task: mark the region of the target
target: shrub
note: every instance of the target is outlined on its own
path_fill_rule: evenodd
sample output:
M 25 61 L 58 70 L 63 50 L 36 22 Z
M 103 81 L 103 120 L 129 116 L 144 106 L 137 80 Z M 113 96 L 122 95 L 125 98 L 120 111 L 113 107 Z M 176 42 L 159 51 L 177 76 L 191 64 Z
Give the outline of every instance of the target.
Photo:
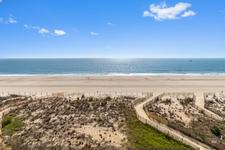
M 10 115 L 5 115 L 7 116 L 4 116 L 2 123 L 2 128 L 3 134 L 7 135 L 11 135 L 10 136 L 14 134 L 14 133 L 22 128 L 23 124 L 22 120 L 20 118 L 14 117 Z
M 211 131 L 215 136 L 220 137 L 222 136 L 220 135 L 222 135 L 220 130 L 217 126 L 213 126 L 211 129 Z
M 110 101 L 111 99 L 110 95 L 109 97 L 108 95 L 105 99 L 106 101 Z
M 12 122 L 12 118 L 14 117 L 7 115 L 3 118 L 2 123 L 2 128 L 3 128 Z

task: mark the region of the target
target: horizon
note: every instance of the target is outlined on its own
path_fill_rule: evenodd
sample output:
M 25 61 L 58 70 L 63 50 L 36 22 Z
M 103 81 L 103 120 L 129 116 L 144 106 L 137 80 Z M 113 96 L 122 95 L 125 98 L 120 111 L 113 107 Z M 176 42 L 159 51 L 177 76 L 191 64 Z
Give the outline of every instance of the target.
M 71 58 L 73 57 L 69 58 L 71 57 L 65 58 L 67 57 L 63 57 L 59 58 L 61 57 L 56 58 L 46 57 L 39 58 L 37 57 L 38 58 L 33 57 L 35 58 L 30 57 L 24 58 L 18 58 L 14 57 L 16 58 L 0 58 L 1 60 L 6 59 L 117 59 L 121 60 L 125 59 L 124 60 L 128 59 L 132 60 L 133 59 L 225 59 L 225 57 L 210 57 L 212 58 L 208 57 L 185 57 L 187 58 L 183 57 L 153 57 L 155 58 L 151 57 L 153 58 L 147 57 L 135 57 L 137 58 L 133 57 L 134 58 L 130 57 L 104 57 L 106 58 L 102 57 L 80 57 L 74 58 L 76 57 Z
M 51 0 L 22 0 L 18 1 L 8 0 L 0 0 L 0 49 L 1 53 L 0 58 L 220 58 L 225 55 L 225 1 L 204 1 L 204 3 L 192 0 L 174 0 L 170 1 L 162 0 L 145 0 L 141 1 L 137 0 L 126 0 L 122 1 L 116 0 L 111 1 L 89 0 L 67 0 L 62 3 Z

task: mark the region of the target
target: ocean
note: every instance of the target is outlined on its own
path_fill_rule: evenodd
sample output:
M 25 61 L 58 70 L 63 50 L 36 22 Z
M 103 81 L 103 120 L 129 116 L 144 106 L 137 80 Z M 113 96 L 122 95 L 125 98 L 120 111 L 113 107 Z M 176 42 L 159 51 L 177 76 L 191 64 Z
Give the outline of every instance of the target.
M 185 75 L 225 75 L 225 59 L 0 59 L 0 76 L 23 76 L 46 75 L 79 75 L 85 75 L 89 76 L 94 75 L 116 76 L 131 75 L 129 76 L 136 75 Z

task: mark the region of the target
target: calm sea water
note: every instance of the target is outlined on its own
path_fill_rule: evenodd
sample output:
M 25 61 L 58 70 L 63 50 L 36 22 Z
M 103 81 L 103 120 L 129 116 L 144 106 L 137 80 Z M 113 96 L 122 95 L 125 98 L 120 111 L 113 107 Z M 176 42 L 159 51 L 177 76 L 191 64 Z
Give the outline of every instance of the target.
M 225 59 L 0 59 L 0 75 L 169 75 L 167 74 L 176 75 L 201 75 L 225 75 Z

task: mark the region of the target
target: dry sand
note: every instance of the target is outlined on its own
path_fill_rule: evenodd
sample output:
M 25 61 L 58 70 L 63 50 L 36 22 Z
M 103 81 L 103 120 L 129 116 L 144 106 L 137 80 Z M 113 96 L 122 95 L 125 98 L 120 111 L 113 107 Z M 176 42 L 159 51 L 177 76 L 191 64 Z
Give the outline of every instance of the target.
M 225 91 L 225 76 L 4 76 L 0 76 L 0 95 L 9 93 L 14 94 L 24 94 L 25 91 L 27 95 L 43 95 L 60 92 L 73 93 L 83 93 L 91 95 L 96 96 L 95 93 L 111 93 L 112 96 L 116 94 L 125 95 L 141 95 L 141 92 L 151 92 L 155 93 L 170 92 L 194 92 L 197 98 L 196 104 L 203 108 L 204 106 L 204 102 L 203 93 L 214 92 L 218 92 Z
M 95 92 L 99 91 L 106 92 L 122 92 L 126 93 L 133 92 L 201 92 L 219 92 L 225 89 L 225 76 L 88 76 L 51 76 L 35 76 L 19 77 L 15 76 L 7 77 L 0 76 L 0 95 L 2 91 L 3 92 L 33 92 L 31 93 L 40 92 L 88 92 Z
M 125 143 L 127 137 L 123 134 L 118 131 L 111 131 L 107 128 L 101 127 L 96 127 L 89 125 L 85 125 L 87 126 L 82 126 L 81 128 L 77 128 L 76 131 L 82 133 L 86 135 L 90 135 L 93 139 L 93 140 L 100 141 L 98 142 L 104 141 L 108 142 L 112 145 L 117 147 L 121 147 L 121 145 Z

